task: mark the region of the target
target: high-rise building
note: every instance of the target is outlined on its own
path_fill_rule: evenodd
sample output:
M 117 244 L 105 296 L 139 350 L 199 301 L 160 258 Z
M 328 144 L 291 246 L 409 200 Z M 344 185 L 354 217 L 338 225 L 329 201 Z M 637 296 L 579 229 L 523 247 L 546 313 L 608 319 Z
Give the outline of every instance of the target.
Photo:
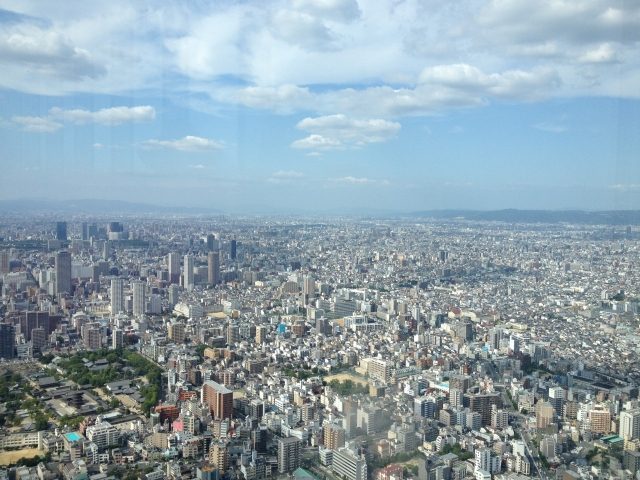
M 47 333 L 43 327 L 37 327 L 31 330 L 31 334 L 32 348 L 34 353 L 37 352 L 41 353 L 46 345 Z
M 71 293 L 71 254 L 67 251 L 63 250 L 58 252 L 55 257 L 55 270 L 56 276 L 55 291 L 57 294 L 62 293 Z
M 114 315 L 125 311 L 124 298 L 124 283 L 123 279 L 119 278 L 113 278 L 111 281 L 111 290 L 110 294 L 111 310 L 111 314 Z
M 90 236 L 89 235 L 89 227 L 87 222 L 82 222 L 81 227 L 82 232 L 81 233 L 81 237 L 83 241 L 85 241 L 89 240 Z
M 124 339 L 123 330 L 117 328 L 112 330 L 112 349 L 116 350 L 119 349 L 123 348 L 124 344 Z
M 233 415 L 233 392 L 226 388 L 225 386 L 211 380 L 204 382 L 201 392 L 201 402 L 208 405 L 211 413 L 214 419 L 230 419 Z
M 141 281 L 132 281 L 133 299 L 133 315 L 136 316 L 144 315 L 146 308 L 146 304 L 145 283 Z
M 207 250 L 210 251 L 214 251 L 218 249 L 219 248 L 219 244 L 214 234 L 208 234 L 206 238 Z
M 635 410 L 623 411 L 620 414 L 620 429 L 619 427 L 620 436 L 625 440 L 632 440 L 640 438 L 640 409 L 633 409 Z
M 232 239 L 230 242 L 230 258 L 233 260 L 235 260 L 237 256 L 237 243 L 236 239 Z
M 591 422 L 591 432 L 596 433 L 607 434 L 611 432 L 611 413 L 608 405 L 604 404 L 600 404 L 595 406 L 589 411 L 589 415 Z
M 333 460 L 331 468 L 337 474 L 339 478 L 344 478 L 348 480 L 366 480 L 368 472 L 365 455 L 361 453 L 358 453 L 347 447 L 343 447 L 334 452 L 333 456 Z
M 169 303 L 172 307 L 176 305 L 178 303 L 179 299 L 179 287 L 177 284 L 173 284 L 169 286 L 168 291 L 168 297 Z
M 225 473 L 229 468 L 229 450 L 228 446 L 225 442 L 221 441 L 215 441 L 211 443 L 209 451 L 209 460 L 220 472 Z
M 0 323 L 0 358 L 11 359 L 15 357 L 14 349 L 15 345 L 15 329 L 14 325 L 6 323 Z
M 56 239 L 60 241 L 66 241 L 67 239 L 67 223 L 63 221 L 56 223 Z
M 209 252 L 208 257 L 208 283 L 211 285 L 217 285 L 220 281 L 220 257 L 219 252 Z
M 168 330 L 167 334 L 169 339 L 173 340 L 174 343 L 179 344 L 183 344 L 186 339 L 186 328 L 184 324 L 180 322 L 176 322 L 168 324 Z
M 88 324 L 84 326 L 82 330 L 82 334 L 85 346 L 89 350 L 97 350 L 102 348 L 102 334 L 101 330 L 100 325 L 96 323 L 97 324 Z
M 548 402 L 540 401 L 535 405 L 536 423 L 536 427 L 539 429 L 544 429 L 553 422 L 555 412 L 553 406 Z
M 9 273 L 10 269 L 10 263 L 9 252 L 5 250 L 0 250 L 0 275 L 4 274 Z
M 256 328 L 256 334 L 255 339 L 256 343 L 260 344 L 265 343 L 268 332 L 268 329 L 266 325 L 258 325 Z
M 194 260 L 193 256 L 189 255 L 184 255 L 184 274 L 183 272 L 184 283 L 183 284 L 185 289 L 189 290 L 193 290 L 195 286 L 194 267 Z
M 278 439 L 278 471 L 280 474 L 291 473 L 297 469 L 300 465 L 301 454 L 302 448 L 300 440 L 294 437 L 288 437 Z
M 562 417 L 564 414 L 564 405 L 566 398 L 566 393 L 563 388 L 558 386 L 549 388 L 548 395 L 549 402 L 553 407 L 558 417 Z
M 323 443 L 325 447 L 329 449 L 336 450 L 341 447 L 345 446 L 345 431 L 343 427 L 338 425 L 332 424 L 328 424 L 323 427 Z
M 180 261 L 178 253 L 171 252 L 167 256 L 167 263 L 169 275 L 169 282 L 173 284 L 178 284 L 180 276 Z

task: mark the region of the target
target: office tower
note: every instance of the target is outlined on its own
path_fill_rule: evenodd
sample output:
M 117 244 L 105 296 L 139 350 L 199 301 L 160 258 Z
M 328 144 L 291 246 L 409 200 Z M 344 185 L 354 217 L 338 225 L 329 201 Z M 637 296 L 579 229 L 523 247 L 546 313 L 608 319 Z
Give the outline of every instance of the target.
M 67 239 L 67 223 L 65 222 L 57 222 L 56 225 L 56 239 L 60 241 L 66 241 Z
M 87 222 L 82 222 L 81 227 L 82 232 L 81 233 L 81 237 L 83 241 L 85 241 L 89 240 L 90 237 L 89 232 L 89 227 Z
M 304 277 L 303 284 L 303 294 L 307 296 L 313 296 L 315 293 L 315 281 L 313 277 L 314 276 L 308 275 Z
M 230 258 L 233 260 L 235 260 L 237 256 L 237 243 L 236 239 L 232 239 L 230 243 Z
M 132 282 L 133 298 L 133 315 L 136 316 L 144 315 L 146 308 L 145 283 L 141 281 Z
M 112 331 L 112 349 L 116 350 L 119 349 L 123 348 L 124 344 L 124 338 L 123 331 L 117 328 Z
M 124 280 L 120 278 L 115 278 L 111 280 L 111 290 L 110 294 L 111 308 L 111 314 L 114 315 L 125 311 L 124 300 Z
M 201 401 L 208 406 L 213 418 L 220 420 L 233 418 L 233 393 L 223 385 L 210 380 L 203 383 L 201 394 Z
M 173 284 L 178 284 L 180 276 L 180 261 L 178 253 L 171 252 L 167 256 L 167 263 L 169 274 L 169 282 Z
M 640 409 L 636 409 L 628 411 L 624 411 L 620 413 L 620 436 L 625 440 L 632 440 L 640 438 Z
M 0 323 L 0 358 L 11 359 L 15 357 L 14 351 L 15 341 L 15 326 L 7 323 Z
M 297 469 L 300 465 L 301 451 L 301 441 L 294 437 L 288 437 L 278 439 L 278 471 L 280 474 L 291 473 Z
M 103 248 L 102 257 L 105 261 L 109 259 L 111 255 L 111 246 L 109 240 L 106 240 L 103 244 Z
M 491 419 L 491 408 L 494 404 L 501 408 L 502 406 L 502 400 L 499 393 L 468 393 L 463 396 L 464 406 L 468 406 L 471 411 L 479 413 L 482 417 L 482 425 L 490 425 Z
M 206 242 L 207 250 L 209 251 L 213 251 L 218 249 L 218 243 L 216 239 L 214 234 L 208 234 L 206 238 Z
M 174 306 L 178 303 L 179 299 L 179 287 L 177 284 L 173 284 L 169 286 L 168 291 L 168 298 L 170 306 Z
M 43 327 L 38 327 L 31 330 L 31 338 L 33 353 L 37 352 L 41 353 L 46 345 L 47 333 Z
M 10 263 L 9 252 L 5 250 L 1 250 L 3 251 L 0 251 L 0 275 L 4 274 L 9 273 L 10 269 Z
M 214 252 L 210 252 L 208 255 L 208 283 L 211 285 L 217 285 L 220 281 L 220 255 L 218 251 Z
M 55 261 L 55 270 L 56 276 L 55 291 L 57 294 L 62 293 L 71 293 L 71 254 L 67 251 L 60 251 L 56 254 Z
M 501 341 L 503 336 L 503 332 L 502 328 L 496 327 L 489 330 L 488 335 L 488 340 L 491 350 L 500 350 Z
M 194 267 L 194 258 L 190 255 L 185 255 L 184 258 L 184 275 L 183 273 L 184 282 L 183 284 L 185 289 L 189 290 L 193 290 L 195 286 Z

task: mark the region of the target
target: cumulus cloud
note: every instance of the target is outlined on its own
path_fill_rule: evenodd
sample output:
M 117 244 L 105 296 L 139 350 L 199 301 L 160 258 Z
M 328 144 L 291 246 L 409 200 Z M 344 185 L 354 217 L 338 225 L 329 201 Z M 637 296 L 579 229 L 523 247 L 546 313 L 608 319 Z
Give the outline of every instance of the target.
M 297 124 L 298 129 L 310 132 L 308 136 L 293 142 L 292 147 L 306 149 L 332 149 L 359 146 L 387 141 L 396 136 L 402 126 L 398 123 L 381 119 L 370 119 L 364 120 L 350 118 L 342 114 L 337 114 L 312 118 L 308 116 Z
M 40 132 L 49 133 L 54 132 L 62 128 L 62 124 L 45 117 L 31 116 L 15 116 L 11 118 L 13 122 L 21 126 L 23 130 L 33 132 Z
M 163 148 L 185 152 L 203 152 L 222 149 L 223 145 L 221 142 L 214 140 L 201 137 L 193 136 L 188 135 L 180 139 L 172 140 L 165 140 L 151 139 L 143 142 L 143 146 L 150 148 Z
M 0 64 L 4 64 L 6 68 L 14 68 L 18 66 L 29 69 L 32 73 L 67 79 L 81 80 L 87 78 L 95 78 L 105 73 L 104 67 L 98 64 L 89 52 L 74 45 L 60 32 L 26 23 L 14 25 L 9 28 L 0 29 Z

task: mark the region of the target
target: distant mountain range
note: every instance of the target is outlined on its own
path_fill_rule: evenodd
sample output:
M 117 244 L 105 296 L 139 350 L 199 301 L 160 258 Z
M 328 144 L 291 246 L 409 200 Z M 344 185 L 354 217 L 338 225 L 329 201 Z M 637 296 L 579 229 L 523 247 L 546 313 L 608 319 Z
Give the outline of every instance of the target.
M 612 225 L 640 225 L 640 210 L 585 211 L 581 210 L 529 210 L 505 209 L 503 210 L 482 211 L 472 210 L 431 210 L 414 212 L 410 215 L 416 217 L 438 219 L 460 219 L 476 221 L 495 221 L 513 223 L 562 223 Z

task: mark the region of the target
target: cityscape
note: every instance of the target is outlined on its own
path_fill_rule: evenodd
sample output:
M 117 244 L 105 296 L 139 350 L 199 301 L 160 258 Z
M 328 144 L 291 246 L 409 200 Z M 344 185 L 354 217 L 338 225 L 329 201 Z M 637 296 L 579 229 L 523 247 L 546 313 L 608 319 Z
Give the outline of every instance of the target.
M 640 480 L 640 0 L 0 0 L 0 480 Z
M 637 226 L 552 223 L 513 223 L 459 219 L 408 218 L 158 217 L 79 218 L 54 222 L 42 217 L 7 216 L 0 221 L 2 300 L 0 339 L 1 399 L 0 478 L 267 479 L 271 478 L 372 480 L 409 479 L 634 478 L 640 470 L 639 336 L 640 231 Z

